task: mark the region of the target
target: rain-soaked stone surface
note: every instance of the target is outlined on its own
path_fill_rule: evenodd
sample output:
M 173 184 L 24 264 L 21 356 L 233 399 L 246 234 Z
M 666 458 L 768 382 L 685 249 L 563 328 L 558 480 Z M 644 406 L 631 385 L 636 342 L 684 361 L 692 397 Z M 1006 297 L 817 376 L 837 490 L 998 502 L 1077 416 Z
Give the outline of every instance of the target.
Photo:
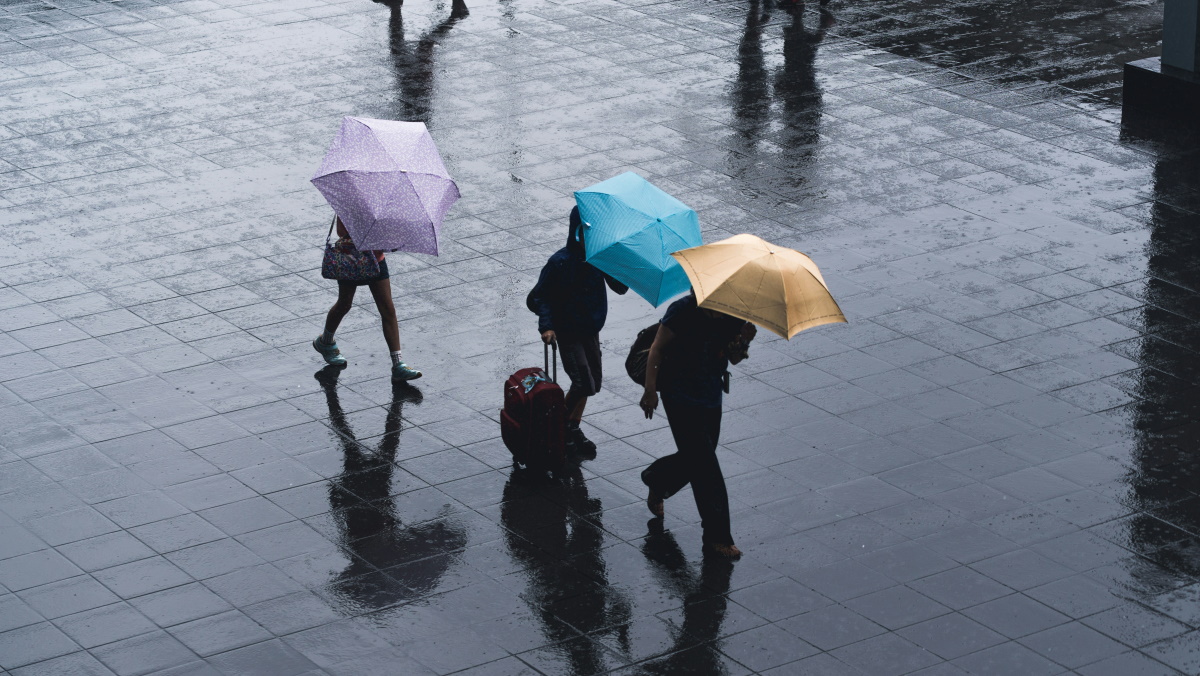
M 69 674 L 903 674 L 1193 674 L 1200 671 L 1200 409 L 1200 206 L 1198 144 L 1153 122 L 1121 125 L 1119 63 L 1156 53 L 1161 2 L 848 2 L 788 10 L 759 2 L 502 0 L 471 5 L 469 16 L 417 0 L 400 9 L 361 0 L 0 0 L 0 672 L 23 676 Z M 572 190 L 626 170 L 637 171 L 699 210 L 708 240 L 744 231 L 811 253 L 851 321 L 807 331 L 788 343 L 762 331 L 728 396 L 720 456 L 729 484 L 741 562 L 702 561 L 696 512 L 687 492 L 669 501 L 664 522 L 648 521 L 638 471 L 672 446 L 662 418 L 644 421 L 619 361 L 633 337 L 657 312 L 631 294 L 614 300 L 604 340 L 609 376 L 584 419 L 597 457 L 575 460 L 557 485 L 514 475 L 496 423 L 503 376 L 542 359 L 524 296 L 544 258 L 562 243 Z M 427 121 L 464 196 L 445 225 L 441 257 L 389 256 L 407 361 L 426 372 L 415 388 L 392 388 L 375 312 L 364 292 L 338 335 L 351 367 L 330 374 L 309 345 L 334 294 L 317 269 L 330 211 L 307 181 L 344 114 Z

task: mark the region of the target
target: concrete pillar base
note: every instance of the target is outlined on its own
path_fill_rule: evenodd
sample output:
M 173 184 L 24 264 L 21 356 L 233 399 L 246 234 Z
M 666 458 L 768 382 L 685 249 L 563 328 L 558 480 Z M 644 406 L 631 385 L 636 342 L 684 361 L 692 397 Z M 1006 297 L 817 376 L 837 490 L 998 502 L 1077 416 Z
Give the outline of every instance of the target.
M 1123 108 L 1125 112 L 1151 113 L 1187 121 L 1195 125 L 1200 118 L 1200 74 L 1162 65 L 1159 56 L 1126 63 L 1124 67 L 1123 96 Z

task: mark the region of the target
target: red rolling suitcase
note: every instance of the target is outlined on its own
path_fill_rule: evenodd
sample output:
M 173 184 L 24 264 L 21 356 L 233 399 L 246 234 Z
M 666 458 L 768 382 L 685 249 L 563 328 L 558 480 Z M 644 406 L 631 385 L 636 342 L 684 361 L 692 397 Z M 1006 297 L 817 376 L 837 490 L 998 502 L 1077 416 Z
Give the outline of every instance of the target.
M 565 463 L 565 433 L 566 413 L 564 392 L 557 383 L 557 347 L 553 345 L 553 376 L 549 375 L 551 359 L 550 354 L 551 346 L 547 345 L 544 351 L 545 368 L 534 367 L 522 369 L 508 377 L 504 387 L 504 407 L 500 414 L 502 439 L 514 457 L 514 466 L 558 473 Z

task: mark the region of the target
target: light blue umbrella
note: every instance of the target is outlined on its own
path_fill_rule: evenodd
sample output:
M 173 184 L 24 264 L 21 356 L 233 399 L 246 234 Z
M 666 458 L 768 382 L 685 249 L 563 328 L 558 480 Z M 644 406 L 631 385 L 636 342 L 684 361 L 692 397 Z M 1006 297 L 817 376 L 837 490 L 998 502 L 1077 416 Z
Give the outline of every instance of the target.
M 698 216 L 692 209 L 635 173 L 627 172 L 574 193 L 584 227 L 584 242 L 587 261 L 630 288 L 657 307 L 667 300 L 686 292 L 690 287 L 690 282 L 681 266 L 670 254 L 679 250 L 702 245 Z

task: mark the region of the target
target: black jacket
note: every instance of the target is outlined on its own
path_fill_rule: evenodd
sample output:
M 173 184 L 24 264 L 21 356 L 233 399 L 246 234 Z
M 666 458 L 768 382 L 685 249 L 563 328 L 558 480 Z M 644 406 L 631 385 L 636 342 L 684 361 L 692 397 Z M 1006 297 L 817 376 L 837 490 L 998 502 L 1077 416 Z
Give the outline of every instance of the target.
M 606 285 L 622 295 L 629 289 L 585 261 L 582 225 L 577 207 L 571 211 L 567 245 L 553 254 L 542 269 L 537 283 L 527 298 L 527 306 L 539 316 L 538 332 L 550 330 L 567 334 L 584 335 L 597 334 L 604 326 L 607 314 L 607 296 Z

